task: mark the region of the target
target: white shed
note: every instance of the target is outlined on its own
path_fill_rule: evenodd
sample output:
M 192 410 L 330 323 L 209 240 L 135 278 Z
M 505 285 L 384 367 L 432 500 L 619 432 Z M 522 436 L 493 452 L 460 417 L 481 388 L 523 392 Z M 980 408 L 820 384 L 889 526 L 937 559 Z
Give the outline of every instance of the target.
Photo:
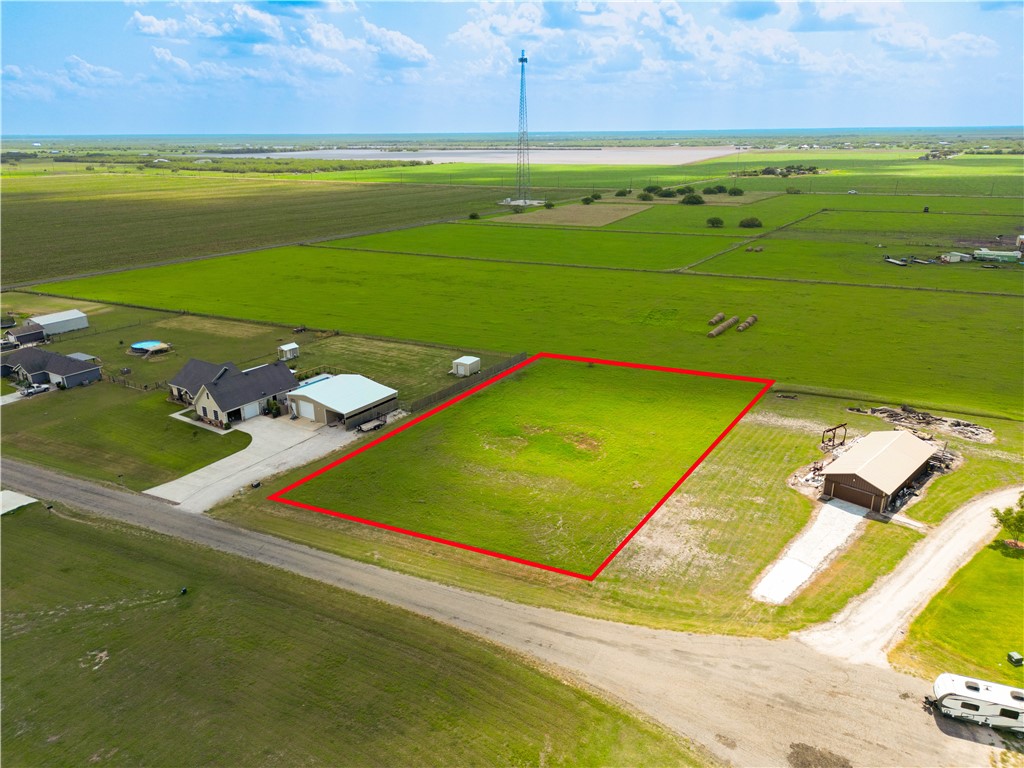
M 278 359 L 282 361 L 290 360 L 299 357 L 299 345 L 296 343 L 288 343 L 278 347 Z
M 464 377 L 469 376 L 480 371 L 481 358 L 470 356 L 463 356 L 453 361 L 453 367 L 450 373 L 460 377 Z
M 79 310 L 68 310 L 60 312 L 30 318 L 30 321 L 35 323 L 42 327 L 46 336 L 50 336 L 71 331 L 88 328 L 89 324 L 87 316 Z

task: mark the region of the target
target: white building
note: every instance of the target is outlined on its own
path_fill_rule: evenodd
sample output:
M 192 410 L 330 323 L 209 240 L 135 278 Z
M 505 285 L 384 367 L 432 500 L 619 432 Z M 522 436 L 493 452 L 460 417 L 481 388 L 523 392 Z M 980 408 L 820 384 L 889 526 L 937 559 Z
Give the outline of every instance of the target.
M 288 394 L 290 412 L 295 416 L 325 424 L 340 423 L 350 430 L 363 422 L 377 418 L 398 408 L 397 391 L 363 376 L 354 374 L 342 374 L 304 384 Z
M 299 357 L 299 345 L 296 343 L 287 343 L 278 347 L 278 359 L 282 361 L 290 360 Z
M 480 371 L 480 367 L 481 363 L 480 358 L 471 356 L 463 356 L 453 361 L 453 368 L 449 373 L 453 374 L 459 377 L 464 377 L 469 376 Z
M 42 327 L 46 336 L 50 336 L 76 330 L 84 329 L 89 326 L 87 315 L 78 310 L 68 310 L 61 312 L 53 313 L 30 318 L 28 322 L 33 322 Z

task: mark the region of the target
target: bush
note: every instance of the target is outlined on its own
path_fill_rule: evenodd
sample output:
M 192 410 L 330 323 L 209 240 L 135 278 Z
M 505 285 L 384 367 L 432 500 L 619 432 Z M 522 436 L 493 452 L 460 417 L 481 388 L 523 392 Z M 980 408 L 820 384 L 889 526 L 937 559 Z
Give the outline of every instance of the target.
M 653 194 L 645 191 L 638 194 L 636 199 L 643 201 L 652 201 L 654 198 Z
M 651 194 L 655 194 L 659 193 L 662 189 L 662 187 L 658 185 L 649 185 L 644 187 L 643 191 Z
M 619 189 L 614 193 L 616 197 L 624 197 L 629 195 L 630 191 L 626 189 Z
M 593 198 L 588 196 L 589 197 L 583 197 L 581 201 L 583 205 L 589 205 L 593 203 L 594 199 Z
M 525 212 L 526 208 L 520 205 L 512 206 L 512 212 L 516 214 L 521 214 Z
M 480 214 L 477 212 L 471 212 L 468 218 L 471 219 L 476 220 L 480 218 Z
M 658 196 L 664 198 L 670 198 L 675 197 L 677 193 L 674 189 L 664 189 L 657 194 Z
M 707 226 L 714 228 L 720 228 L 724 226 L 724 220 L 719 217 L 711 217 L 706 220 Z
M 555 207 L 555 205 L 552 201 L 548 200 L 550 201 L 545 201 L 544 205 L 545 209 L 551 209 Z
M 714 187 L 715 193 L 722 194 L 726 193 L 728 190 L 725 185 L 717 185 Z
M 678 194 L 683 195 L 693 193 L 695 192 L 695 188 L 689 185 L 681 187 L 677 190 Z
M 681 200 L 681 204 L 692 205 L 700 205 L 706 203 L 702 196 L 694 193 L 691 193 L 684 196 Z
M 759 219 L 755 217 L 749 217 L 744 219 L 739 222 L 739 226 L 743 228 L 761 228 L 763 225 Z
M 728 189 L 728 195 L 733 196 L 741 196 L 745 193 L 743 190 L 737 187 L 732 188 Z
M 787 187 L 786 189 L 786 193 L 789 194 L 801 194 L 802 192 L 799 188 L 793 187 Z
M 715 187 L 709 186 L 702 189 L 702 193 L 706 195 L 712 195 L 717 193 Z
M 590 197 L 594 200 L 598 200 L 602 197 L 601 193 L 595 193 L 597 192 L 590 194 Z

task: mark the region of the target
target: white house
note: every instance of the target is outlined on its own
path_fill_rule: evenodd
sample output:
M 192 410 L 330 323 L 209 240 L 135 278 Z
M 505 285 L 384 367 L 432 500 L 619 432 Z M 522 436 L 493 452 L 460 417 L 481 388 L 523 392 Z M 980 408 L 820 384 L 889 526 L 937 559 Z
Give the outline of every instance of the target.
M 340 423 L 350 430 L 363 422 L 377 418 L 398 408 L 397 391 L 363 376 L 354 374 L 344 374 L 321 379 L 301 386 L 288 394 L 289 406 L 293 416 L 309 419 L 323 424 Z

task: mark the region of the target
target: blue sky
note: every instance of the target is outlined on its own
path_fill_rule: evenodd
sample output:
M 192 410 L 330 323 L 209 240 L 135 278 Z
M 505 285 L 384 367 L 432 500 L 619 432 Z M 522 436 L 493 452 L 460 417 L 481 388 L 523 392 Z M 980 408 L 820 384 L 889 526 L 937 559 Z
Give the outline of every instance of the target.
M 515 131 L 518 111 L 518 50 L 527 49 L 530 126 L 532 131 L 814 128 L 873 126 L 1021 125 L 1024 100 L 1021 43 L 1024 0 L 1012 2 L 519 2 L 37 2 L 10 0 L 0 3 L 3 134 L 393 133 Z

